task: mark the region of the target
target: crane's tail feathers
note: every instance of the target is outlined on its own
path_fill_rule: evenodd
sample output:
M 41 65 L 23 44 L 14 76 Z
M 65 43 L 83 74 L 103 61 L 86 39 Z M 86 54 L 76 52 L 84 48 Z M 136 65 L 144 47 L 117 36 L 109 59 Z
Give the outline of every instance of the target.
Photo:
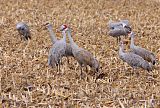
M 154 54 L 152 53 L 151 52 L 150 57 L 153 65 L 157 64 L 156 63 L 156 58 Z

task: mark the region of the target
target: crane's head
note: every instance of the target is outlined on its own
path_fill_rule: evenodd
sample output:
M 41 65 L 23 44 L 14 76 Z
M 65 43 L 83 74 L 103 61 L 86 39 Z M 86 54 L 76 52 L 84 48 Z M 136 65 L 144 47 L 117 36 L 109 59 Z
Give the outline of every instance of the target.
M 97 59 L 95 57 L 92 62 L 93 62 L 93 66 L 95 70 L 93 71 L 98 72 L 99 72 L 99 63 Z
M 132 32 L 132 28 L 128 25 L 126 23 L 122 22 L 123 29 L 124 27 L 126 29 L 128 34 Z
M 68 28 L 67 25 L 63 24 L 62 26 L 61 24 L 60 31 L 68 30 L 66 29 Z
M 16 28 L 20 34 L 24 34 L 24 33 L 28 32 L 27 25 L 25 23 L 21 22 L 19 23 L 17 23 Z
M 132 32 L 132 28 L 130 26 L 126 26 L 124 27 L 128 30 L 127 31 L 128 34 Z
M 19 30 L 23 30 L 24 29 L 24 25 L 22 23 L 18 23 L 16 26 L 16 29 Z

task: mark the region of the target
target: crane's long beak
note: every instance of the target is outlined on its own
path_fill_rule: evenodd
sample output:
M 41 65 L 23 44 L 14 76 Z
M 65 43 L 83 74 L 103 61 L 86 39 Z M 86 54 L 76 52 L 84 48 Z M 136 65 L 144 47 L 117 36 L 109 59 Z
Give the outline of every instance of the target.
M 46 26 L 51 23 L 48 22 L 46 23 L 42 26 Z

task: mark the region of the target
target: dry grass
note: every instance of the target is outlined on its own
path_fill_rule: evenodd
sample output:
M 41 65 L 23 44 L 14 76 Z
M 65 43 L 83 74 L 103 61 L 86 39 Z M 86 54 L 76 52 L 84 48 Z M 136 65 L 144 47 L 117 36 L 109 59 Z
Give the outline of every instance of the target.
M 160 51 L 158 52 L 160 45 L 160 20 L 159 22 L 160 13 L 159 2 L 155 2 L 151 0 L 84 0 L 80 1 L 76 0 L 23 0 L 23 2 L 19 0 L 1 0 L 0 3 L 0 67 L 1 79 L 1 101 L 2 99 L 1 107 L 6 108 L 83 108 L 132 108 L 150 108 L 148 107 L 160 108 L 160 63 L 158 62 L 150 76 L 145 70 L 137 69 L 138 76 L 136 73 L 130 75 L 131 67 L 121 61 L 118 56 L 117 50 L 119 49 L 115 39 L 107 35 L 107 23 L 110 19 L 114 20 L 123 19 L 128 19 L 131 23 L 133 29 L 136 33 L 136 44 L 144 47 L 154 52 L 160 61 Z M 70 60 L 70 64 L 67 64 L 65 57 L 61 74 L 57 74 L 56 69 L 52 69 L 47 66 L 47 59 L 49 50 L 51 43 L 48 31 L 41 26 L 47 22 L 52 22 L 54 31 L 62 24 L 68 24 L 73 30 L 72 34 L 74 39 L 78 45 L 92 52 L 97 58 L 99 60 L 102 67 L 102 71 L 105 75 L 103 78 L 98 80 L 97 83 L 94 82 L 92 73 L 87 73 L 84 79 L 80 80 L 79 73 L 79 67 L 77 67 L 76 62 L 72 57 Z M 18 21 L 23 21 L 27 22 L 31 29 L 32 39 L 26 48 L 27 43 L 21 41 L 17 31 L 15 30 L 15 26 Z M 61 34 L 56 32 L 57 36 L 61 38 Z

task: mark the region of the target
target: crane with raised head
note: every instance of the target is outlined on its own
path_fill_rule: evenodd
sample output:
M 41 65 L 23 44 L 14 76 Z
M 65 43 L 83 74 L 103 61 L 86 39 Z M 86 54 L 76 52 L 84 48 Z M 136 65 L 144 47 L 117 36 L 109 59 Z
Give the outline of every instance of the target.
M 53 46 L 54 44 L 57 40 L 56 36 L 52 29 L 52 25 L 50 23 L 46 23 L 45 25 L 47 28 L 49 32 L 51 39 Z M 63 55 L 67 57 L 67 60 L 69 64 L 69 58 L 68 57 L 73 57 L 72 49 L 69 43 L 66 43 L 65 55 Z M 62 34 L 63 36 L 63 33 Z
M 60 30 L 62 31 L 63 37 L 62 39 L 55 41 L 55 42 L 49 52 L 48 63 L 49 65 L 53 67 L 57 66 L 57 71 L 60 71 L 60 66 L 62 59 L 63 56 L 65 56 L 66 46 L 66 37 L 65 28 L 67 27 L 62 27 L 65 25 L 62 25 Z
M 96 74 L 99 70 L 99 64 L 98 60 L 94 57 L 93 56 L 90 52 L 80 47 L 76 44 L 71 36 L 71 32 L 69 27 L 67 30 L 66 29 L 69 39 L 70 43 L 74 57 L 77 61 L 79 64 L 81 68 L 81 77 L 82 75 L 82 67 L 87 67 L 88 64 L 94 71 L 95 73 L 96 76 Z

